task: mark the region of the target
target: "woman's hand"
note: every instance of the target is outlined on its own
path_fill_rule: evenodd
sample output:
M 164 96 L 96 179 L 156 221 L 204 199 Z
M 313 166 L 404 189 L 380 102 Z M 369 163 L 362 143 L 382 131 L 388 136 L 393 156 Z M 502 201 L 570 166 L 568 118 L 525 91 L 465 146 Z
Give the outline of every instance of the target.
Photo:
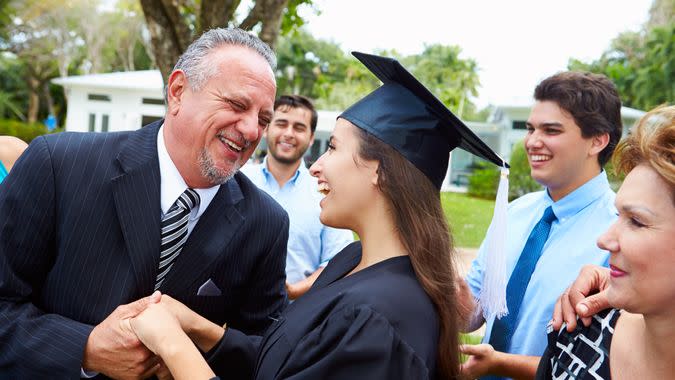
M 177 380 L 190 379 L 209 379 L 215 376 L 200 353 L 183 330 L 179 320 L 164 302 L 148 306 L 145 311 L 133 318 L 124 320 L 123 325 L 132 330 L 147 348 L 162 358 L 171 375 Z M 188 308 L 174 300 L 177 303 L 172 306 L 179 305 L 191 312 Z
M 172 297 L 164 294 L 161 298 L 159 304 L 163 306 L 173 314 L 182 329 L 193 342 L 204 352 L 210 351 L 222 338 L 224 334 L 224 326 L 220 326 L 215 324 L 203 317 Z
M 156 354 L 162 356 L 161 350 L 170 348 L 173 343 L 180 341 L 185 335 L 179 321 L 164 304 L 150 304 L 142 313 L 135 317 L 127 320 L 132 330 L 147 348 Z M 162 298 L 167 297 L 163 295 Z
M 167 309 L 176 319 L 179 322 L 180 326 L 185 333 L 189 335 L 200 320 L 204 318 L 177 300 L 165 294 L 163 294 L 159 303 Z
M 561 328 L 563 322 L 567 323 L 567 332 L 573 332 L 577 325 L 577 314 L 581 317 L 582 322 L 586 327 L 590 326 L 592 316 L 605 309 L 610 307 L 607 297 L 607 289 L 609 286 L 609 269 L 594 265 L 585 265 L 580 271 L 579 275 L 573 283 L 558 299 L 555 305 L 552 323 L 553 329 L 557 331 Z

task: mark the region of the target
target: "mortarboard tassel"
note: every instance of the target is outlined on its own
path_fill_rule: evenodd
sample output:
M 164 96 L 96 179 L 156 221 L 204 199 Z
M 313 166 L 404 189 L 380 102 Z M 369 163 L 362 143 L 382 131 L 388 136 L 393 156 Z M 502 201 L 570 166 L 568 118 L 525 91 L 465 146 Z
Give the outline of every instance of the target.
M 480 294 L 480 304 L 485 320 L 489 320 L 493 316 L 500 318 L 508 313 L 506 298 L 507 275 L 506 270 L 505 244 L 507 235 L 508 179 L 509 171 L 505 162 L 501 170 L 499 183 L 494 210 L 493 218 L 488 230 L 486 245 L 487 253 L 483 284 Z

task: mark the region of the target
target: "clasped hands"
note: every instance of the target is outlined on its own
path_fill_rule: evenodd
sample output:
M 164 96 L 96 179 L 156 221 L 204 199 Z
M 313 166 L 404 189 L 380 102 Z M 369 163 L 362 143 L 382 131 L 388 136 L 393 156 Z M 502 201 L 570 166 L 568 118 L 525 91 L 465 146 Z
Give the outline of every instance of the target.
M 172 349 L 172 343 L 183 340 L 189 335 L 191 327 L 200 316 L 181 303 L 167 295 L 163 295 L 156 291 L 152 295 L 128 304 L 119 306 L 103 321 L 93 329 L 86 344 L 83 359 L 83 369 L 101 373 L 115 379 L 142 379 L 155 375 L 161 379 L 171 378 L 171 374 L 160 358 Z

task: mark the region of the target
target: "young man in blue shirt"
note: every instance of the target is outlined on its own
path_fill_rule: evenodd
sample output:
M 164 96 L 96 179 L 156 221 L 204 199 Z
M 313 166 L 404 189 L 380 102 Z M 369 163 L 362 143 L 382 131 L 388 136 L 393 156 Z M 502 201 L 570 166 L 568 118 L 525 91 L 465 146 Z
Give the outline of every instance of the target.
M 283 95 L 276 100 L 274 107 L 274 115 L 265 135 L 268 147 L 268 153 L 264 161 L 258 165 L 246 165 L 240 170 L 260 188 L 272 196 L 288 213 L 290 222 L 286 270 L 287 280 L 287 290 L 290 299 L 294 299 L 305 293 L 311 286 L 329 260 L 354 239 L 351 231 L 336 229 L 324 226 L 319 220 L 320 208 L 319 203 L 322 197 L 318 191 L 317 180 L 311 177 L 303 159 L 308 148 L 312 145 L 318 117 L 313 105 L 309 99 L 298 95 Z
M 508 276 L 506 295 L 509 314 L 497 320 L 493 316 L 485 322 L 480 304 L 485 271 L 492 263 L 486 262 L 485 248 L 482 247 L 466 278 L 471 294 L 478 302 L 477 308 L 470 319 L 467 330 L 472 331 L 487 322 L 483 344 L 474 346 L 463 346 L 463 352 L 471 356 L 463 366 L 463 371 L 470 379 L 489 374 L 506 377 L 534 377 L 539 359 L 546 347 L 546 329 L 557 297 L 574 279 L 584 264 L 607 265 L 608 253 L 596 247 L 597 236 L 615 220 L 614 193 L 610 188 L 603 166 L 609 159 L 621 136 L 622 128 L 620 115 L 621 103 L 615 87 L 609 79 L 600 75 L 577 72 L 564 72 L 545 79 L 534 91 L 535 104 L 527 121 L 527 134 L 524 141 L 532 176 L 546 190 L 528 194 L 512 202 L 508 209 L 508 234 L 504 251 Z

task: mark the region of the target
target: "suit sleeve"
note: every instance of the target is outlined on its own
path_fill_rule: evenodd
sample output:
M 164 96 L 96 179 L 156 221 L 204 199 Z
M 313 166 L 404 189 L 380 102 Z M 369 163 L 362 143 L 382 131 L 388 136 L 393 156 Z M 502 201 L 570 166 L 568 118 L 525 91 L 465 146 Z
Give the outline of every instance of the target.
M 9 175 L 0 185 L 0 343 L 0 378 L 79 378 L 84 346 L 93 327 L 55 314 L 44 313 L 37 305 L 44 281 L 56 259 L 55 244 L 55 204 L 56 200 L 54 174 L 48 145 L 43 137 L 38 137 L 23 154 Z
M 291 379 L 394 379 L 429 379 L 430 372 L 425 363 L 407 343 L 402 340 L 386 318 L 369 308 L 363 307 L 350 307 L 336 312 L 324 320 L 318 327 L 302 338 L 276 375 L 263 373 L 259 374 L 264 378 Z

